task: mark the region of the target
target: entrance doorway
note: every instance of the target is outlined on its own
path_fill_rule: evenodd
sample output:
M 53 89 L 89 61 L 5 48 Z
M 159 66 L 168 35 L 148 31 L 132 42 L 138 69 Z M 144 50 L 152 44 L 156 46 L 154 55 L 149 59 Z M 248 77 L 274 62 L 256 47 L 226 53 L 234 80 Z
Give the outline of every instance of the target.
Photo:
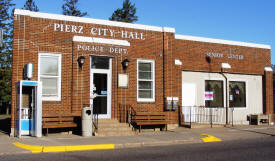
M 111 87 L 112 73 L 112 59 L 108 57 L 98 56 L 91 56 L 91 60 L 90 81 L 90 97 L 91 95 L 90 104 L 92 105 L 94 114 L 98 114 L 99 119 L 100 118 L 111 118 L 111 91 L 112 85 Z

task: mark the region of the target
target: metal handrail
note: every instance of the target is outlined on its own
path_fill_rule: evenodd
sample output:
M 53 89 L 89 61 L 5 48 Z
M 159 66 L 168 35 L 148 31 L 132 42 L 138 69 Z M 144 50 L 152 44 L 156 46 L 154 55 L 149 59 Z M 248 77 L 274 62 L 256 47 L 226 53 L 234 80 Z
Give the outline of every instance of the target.
M 136 112 L 132 106 L 130 106 L 129 110 L 128 119 L 129 117 L 128 121 L 129 125 L 132 124 L 133 117 L 136 115 Z
M 98 110 L 95 110 L 96 112 L 97 113 L 93 113 L 93 117 L 92 121 L 94 130 L 94 132 L 98 132 L 98 115 L 99 115 L 97 111 Z
M 224 121 L 225 115 L 225 108 L 221 107 L 215 107 L 197 106 L 182 106 L 181 109 L 182 116 L 184 116 L 184 122 L 189 123 L 190 127 L 192 126 L 192 123 L 201 123 L 206 124 L 204 123 L 209 123 L 211 126 L 212 128 L 213 123 L 223 124 L 225 120 Z M 233 115 L 233 112 L 232 113 Z

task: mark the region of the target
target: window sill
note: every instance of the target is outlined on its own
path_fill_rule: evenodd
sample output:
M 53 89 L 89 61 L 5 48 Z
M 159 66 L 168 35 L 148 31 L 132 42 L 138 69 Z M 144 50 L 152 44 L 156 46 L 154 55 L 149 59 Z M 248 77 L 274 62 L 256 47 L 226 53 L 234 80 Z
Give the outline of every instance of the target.
M 61 98 L 47 98 L 43 97 L 45 98 L 42 97 L 42 101 L 61 101 Z
M 155 103 L 155 100 L 150 100 L 142 99 L 138 99 L 137 102 L 140 103 Z

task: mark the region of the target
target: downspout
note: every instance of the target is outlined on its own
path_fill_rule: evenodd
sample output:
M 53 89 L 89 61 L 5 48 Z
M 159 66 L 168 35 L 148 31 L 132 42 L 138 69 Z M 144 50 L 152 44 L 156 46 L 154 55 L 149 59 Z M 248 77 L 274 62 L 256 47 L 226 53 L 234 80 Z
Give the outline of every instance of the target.
M 71 68 L 72 66 L 71 73 L 71 114 L 73 110 L 73 99 L 74 95 L 73 86 L 73 80 L 74 82 L 73 77 L 73 60 L 74 56 L 73 58 L 74 52 L 74 41 L 72 41 L 72 60 L 71 64 L 72 62 Z
M 229 108 L 228 93 L 228 79 L 224 73 L 222 72 L 224 71 L 221 71 L 221 75 L 225 78 L 226 92 L 225 90 L 226 94 L 226 125 L 230 124 L 228 122 L 228 114 Z
M 163 107 L 164 109 L 163 110 L 165 111 L 165 106 L 166 108 L 165 101 L 165 36 L 164 29 L 162 33 L 163 39 L 163 55 L 162 53 L 163 59 L 163 64 L 162 62 L 163 69 L 162 67 L 163 71 Z

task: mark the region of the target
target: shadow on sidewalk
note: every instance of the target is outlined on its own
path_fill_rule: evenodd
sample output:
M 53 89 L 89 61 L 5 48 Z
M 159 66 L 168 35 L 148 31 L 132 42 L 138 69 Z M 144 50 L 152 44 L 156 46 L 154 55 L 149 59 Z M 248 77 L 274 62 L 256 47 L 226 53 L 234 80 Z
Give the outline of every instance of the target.
M 259 134 L 271 136 L 273 136 L 274 138 L 275 134 L 273 134 L 262 132 L 257 131 L 250 129 L 252 130 L 246 129 L 242 129 L 231 127 L 225 127 L 227 128 L 236 130 L 249 132 Z
M 3 134 L 9 135 L 10 134 L 11 122 L 11 118 L 8 116 L 0 116 L 0 135 Z

